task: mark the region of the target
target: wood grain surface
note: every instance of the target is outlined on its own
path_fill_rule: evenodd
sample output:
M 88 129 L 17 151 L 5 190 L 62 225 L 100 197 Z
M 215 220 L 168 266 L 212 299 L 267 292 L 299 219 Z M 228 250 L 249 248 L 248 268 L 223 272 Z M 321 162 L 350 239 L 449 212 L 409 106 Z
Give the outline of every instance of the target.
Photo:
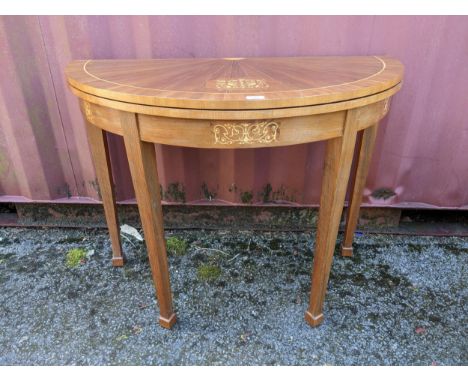
M 73 87 L 86 93 L 108 99 L 153 106 L 185 108 L 227 110 L 237 109 L 241 110 L 306 106 L 343 101 L 367 96 L 384 91 L 400 83 L 403 75 L 403 66 L 399 61 L 387 57 L 365 56 L 282 57 L 187 59 L 121 60 L 98 60 L 74 61 L 69 64 L 65 71 L 68 82 Z
M 159 305 L 160 314 L 159 321 L 160 325 L 166 328 L 170 328 L 176 323 L 176 316 L 173 310 L 171 289 L 170 284 L 163 223 L 159 181 L 157 171 L 156 156 L 153 144 L 141 141 L 137 121 L 134 114 L 121 112 L 121 120 L 125 146 L 128 158 L 142 225 L 148 252 L 148 256 Z

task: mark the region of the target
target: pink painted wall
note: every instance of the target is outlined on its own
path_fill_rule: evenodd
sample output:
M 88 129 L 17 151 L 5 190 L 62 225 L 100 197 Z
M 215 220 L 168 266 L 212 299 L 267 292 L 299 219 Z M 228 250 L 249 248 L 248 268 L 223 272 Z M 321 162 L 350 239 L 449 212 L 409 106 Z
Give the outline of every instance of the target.
M 195 16 L 75 17 L 20 16 L 0 18 L 0 201 L 96 201 L 95 177 L 77 100 L 67 88 L 63 74 L 64 66 L 73 59 L 316 55 L 389 55 L 400 59 L 407 68 L 403 90 L 394 97 L 389 115 L 382 123 L 369 179 L 367 193 L 383 187 L 394 190 L 398 196 L 389 201 L 395 206 L 468 209 L 468 17 L 360 16 L 247 16 Z M 270 183 L 277 199 L 293 199 L 298 205 L 316 205 L 319 199 L 323 142 L 286 148 L 231 150 L 200 150 L 162 146 L 157 147 L 158 164 L 164 190 L 174 181 L 184 185 L 187 202 L 198 202 L 205 197 L 201 186 L 206 183 L 208 190 L 216 195 L 216 203 L 240 203 L 240 191 L 253 192 L 255 202 L 265 185 Z M 133 199 L 133 192 L 121 138 L 113 136 L 110 141 L 119 201 Z M 379 205 L 385 202 L 365 198 L 367 204 Z M 238 192 L 231 191 L 234 183 Z

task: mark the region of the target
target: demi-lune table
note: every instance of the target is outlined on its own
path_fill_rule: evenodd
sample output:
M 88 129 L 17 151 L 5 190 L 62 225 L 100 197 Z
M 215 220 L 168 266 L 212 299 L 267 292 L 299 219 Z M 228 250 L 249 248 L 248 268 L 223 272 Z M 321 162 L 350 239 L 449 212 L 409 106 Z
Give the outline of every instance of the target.
M 284 146 L 326 140 L 319 216 L 312 272 L 310 300 L 304 319 L 313 327 L 323 322 L 323 304 L 355 150 L 356 156 L 342 250 L 344 256 L 352 256 L 352 243 L 364 187 L 379 122 L 388 112 L 390 99 L 401 87 L 404 66 L 398 61 L 389 57 L 360 56 L 356 57 L 286 57 L 126 60 L 99 60 L 73 61 L 66 67 L 66 76 L 72 92 L 79 98 L 86 125 L 89 143 L 99 184 L 113 251 L 112 264 L 120 267 L 125 262 L 121 246 L 111 168 L 106 138 L 107 131 L 123 136 L 140 215 L 160 311 L 159 324 L 170 329 L 176 322 L 169 279 L 158 176 L 154 143 L 197 148 L 235 149 Z

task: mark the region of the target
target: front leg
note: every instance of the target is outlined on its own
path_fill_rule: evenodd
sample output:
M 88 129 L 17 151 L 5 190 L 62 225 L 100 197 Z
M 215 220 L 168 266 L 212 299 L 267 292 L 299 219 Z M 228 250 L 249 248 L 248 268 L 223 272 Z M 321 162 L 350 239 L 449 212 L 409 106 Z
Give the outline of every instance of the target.
M 140 141 L 139 128 L 136 115 L 132 113 L 121 112 L 121 122 L 126 150 L 130 167 L 131 174 L 144 233 L 153 280 L 155 286 L 160 309 L 160 315 L 159 322 L 161 326 L 169 329 L 176 323 L 176 316 L 173 311 L 167 259 L 163 225 L 159 180 L 157 170 L 155 148 L 153 143 Z
M 350 172 L 356 139 L 356 132 L 355 128 L 359 111 L 352 109 L 347 112 L 343 136 L 331 139 L 327 141 L 323 171 L 321 196 L 312 275 L 312 283 L 309 306 L 304 317 L 311 326 L 318 326 L 323 320 L 323 305 L 325 296 L 341 217 L 343 209 L 347 185 Z

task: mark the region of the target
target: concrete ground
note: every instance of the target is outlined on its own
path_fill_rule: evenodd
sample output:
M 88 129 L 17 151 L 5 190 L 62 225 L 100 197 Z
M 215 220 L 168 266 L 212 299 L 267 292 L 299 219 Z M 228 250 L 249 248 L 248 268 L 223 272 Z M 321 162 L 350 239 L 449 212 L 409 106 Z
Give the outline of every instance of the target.
M 122 269 L 110 266 L 110 247 L 106 230 L 1 228 L 0 236 L 0 364 L 9 365 L 277 365 L 467 365 L 467 284 L 468 240 L 463 238 L 418 237 L 365 234 L 357 237 L 354 258 L 335 256 L 325 306 L 325 322 L 319 327 L 312 330 L 303 319 L 308 300 L 313 242 L 313 233 L 230 231 L 187 231 L 167 232 L 167 237 L 176 236 L 188 244 L 186 253 L 170 254 L 169 259 L 174 302 L 179 321 L 170 332 L 157 325 L 157 307 L 144 245 L 131 237 L 122 242 L 129 261 Z M 87 256 L 74 264 L 69 252 L 74 249 Z

